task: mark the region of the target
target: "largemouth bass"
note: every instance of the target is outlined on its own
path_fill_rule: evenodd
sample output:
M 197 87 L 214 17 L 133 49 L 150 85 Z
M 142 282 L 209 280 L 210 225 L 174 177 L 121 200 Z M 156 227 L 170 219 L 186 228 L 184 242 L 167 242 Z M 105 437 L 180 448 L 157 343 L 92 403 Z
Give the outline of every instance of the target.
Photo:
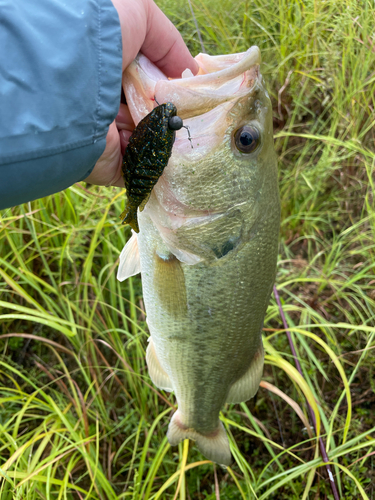
M 150 377 L 158 388 L 175 392 L 178 408 L 170 422 L 167 435 L 171 446 L 186 438 L 194 439 L 199 449 L 207 458 L 227 466 L 232 460 L 227 436 L 218 414 L 226 402 L 237 403 L 251 399 L 257 391 L 263 369 L 262 325 L 275 278 L 280 214 L 276 157 L 273 144 L 272 107 L 259 69 L 260 50 L 252 46 L 246 53 L 217 56 L 202 54 L 195 57 L 201 69 L 196 77 L 185 70 L 182 79 L 169 80 L 144 56 L 140 54 L 126 71 L 124 85 L 128 106 L 136 124 L 155 108 L 155 99 L 160 103 L 172 102 L 191 132 L 192 150 L 185 129 L 177 132 L 171 157 L 142 212 L 138 211 L 139 233 L 133 235 L 121 253 L 118 276 L 120 280 L 141 272 L 147 320 L 151 334 L 146 356 Z

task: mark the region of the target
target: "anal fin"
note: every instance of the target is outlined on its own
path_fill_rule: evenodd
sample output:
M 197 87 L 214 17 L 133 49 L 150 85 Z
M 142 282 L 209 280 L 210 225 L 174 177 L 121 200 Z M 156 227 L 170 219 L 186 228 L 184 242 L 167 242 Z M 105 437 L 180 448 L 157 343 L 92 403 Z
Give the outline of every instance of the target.
M 169 376 L 161 366 L 156 354 L 152 339 L 150 338 L 149 344 L 146 351 L 146 360 L 148 367 L 149 374 L 152 381 L 158 388 L 164 390 L 168 392 L 172 392 L 173 390 L 171 382 Z
M 227 403 L 238 403 L 246 401 L 254 397 L 259 387 L 260 381 L 263 373 L 264 355 L 263 345 L 261 344 L 252 361 L 250 366 L 243 376 L 232 385 L 226 400 Z

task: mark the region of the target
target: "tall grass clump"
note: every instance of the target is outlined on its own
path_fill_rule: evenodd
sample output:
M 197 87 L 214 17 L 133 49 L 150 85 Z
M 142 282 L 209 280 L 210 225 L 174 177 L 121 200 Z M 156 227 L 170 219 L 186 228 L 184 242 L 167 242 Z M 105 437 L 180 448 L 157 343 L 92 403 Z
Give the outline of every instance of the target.
M 272 299 L 264 322 L 265 371 L 257 397 L 248 403 L 226 406 L 221 417 L 229 436 L 235 464 L 224 471 L 202 457 L 187 441 L 171 449 L 164 434 L 175 404 L 174 397 L 152 386 L 144 360 L 148 335 L 139 276 L 120 284 L 114 277 L 119 254 L 130 232 L 118 223 L 124 204 L 124 191 L 78 184 L 61 193 L 1 212 L 0 223 L 0 500 L 68 500 L 247 499 L 333 499 L 315 432 L 307 410 L 307 401 L 313 407 L 319 435 L 324 440 L 340 499 L 375 499 L 375 362 L 375 220 L 374 216 L 375 118 L 375 4 L 370 1 L 270 1 L 196 0 L 192 4 L 206 52 L 214 54 L 238 52 L 258 44 L 263 56 L 262 72 L 273 102 L 275 142 L 279 158 L 282 217 L 277 287 L 304 376 L 296 370 L 276 302 Z M 159 5 L 179 29 L 194 55 L 202 50 L 188 1 L 160 0 Z

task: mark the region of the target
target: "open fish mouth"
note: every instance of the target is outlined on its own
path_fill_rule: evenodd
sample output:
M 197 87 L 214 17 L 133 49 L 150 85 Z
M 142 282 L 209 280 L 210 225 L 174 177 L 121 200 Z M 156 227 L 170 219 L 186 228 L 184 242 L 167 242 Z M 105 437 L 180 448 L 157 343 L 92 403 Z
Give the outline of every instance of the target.
M 161 232 L 175 233 L 180 227 L 211 224 L 237 206 L 254 202 L 255 198 L 249 201 L 248 182 L 241 182 L 242 175 L 240 163 L 249 160 L 234 157 L 237 153 L 233 147 L 233 138 L 236 130 L 248 123 L 249 109 L 253 108 L 252 115 L 255 120 L 258 113 L 256 102 L 262 102 L 256 97 L 264 92 L 263 81 L 259 69 L 261 60 L 259 48 L 254 46 L 242 53 L 218 56 L 200 54 L 195 58 L 200 68 L 198 74 L 194 77 L 190 70 L 185 70 L 180 79 L 168 79 L 156 66 L 140 53 L 135 60 L 126 70 L 124 76 L 124 85 L 128 107 L 136 125 L 159 104 L 170 102 L 176 106 L 178 115 L 189 129 L 189 135 L 185 128 L 177 131 L 171 157 L 156 185 L 144 210 L 154 221 L 158 219 L 158 227 Z M 228 186 L 232 185 L 237 194 L 232 198 L 229 187 L 224 191 L 224 195 L 217 197 L 207 196 L 207 191 L 211 189 L 211 181 L 217 178 L 218 170 L 228 170 L 228 176 L 225 180 Z M 227 157 L 226 163 L 222 159 L 223 153 Z M 262 182 L 256 180 L 260 190 Z
M 259 47 L 253 46 L 243 53 L 220 56 L 210 56 L 206 54 L 200 54 L 195 58 L 200 68 L 199 73 L 194 77 L 190 70 L 185 70 L 181 79 L 169 79 L 152 63 L 141 52 L 127 69 L 124 76 L 124 86 L 126 93 L 128 105 L 135 124 L 152 111 L 156 104 L 155 97 L 158 103 L 171 102 L 177 107 L 178 115 L 183 119 L 190 118 L 207 112 L 224 103 L 248 94 L 250 90 L 260 78 L 259 67 L 261 60 Z

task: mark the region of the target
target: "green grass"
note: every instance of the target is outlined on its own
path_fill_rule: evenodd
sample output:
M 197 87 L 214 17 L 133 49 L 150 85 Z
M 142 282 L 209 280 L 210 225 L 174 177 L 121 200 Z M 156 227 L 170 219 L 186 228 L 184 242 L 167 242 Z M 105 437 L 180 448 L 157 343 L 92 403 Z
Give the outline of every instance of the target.
M 114 279 L 118 256 L 130 232 L 119 224 L 119 216 L 124 207 L 124 193 L 117 189 L 90 187 L 79 184 L 62 193 L 2 212 L 0 222 L 0 491 L 1 500 L 150 499 L 248 499 L 333 499 L 314 435 L 307 424 L 307 399 L 314 404 L 321 434 L 325 440 L 341 499 L 375 499 L 375 362 L 375 221 L 374 214 L 375 66 L 374 3 L 369 1 L 223 1 L 203 0 L 192 3 L 207 51 L 214 54 L 241 51 L 256 43 L 262 50 L 264 76 L 273 102 L 275 142 L 279 157 L 282 221 L 277 285 L 301 362 L 305 381 L 296 372 L 276 303 L 272 298 L 265 321 L 266 362 L 263 380 L 256 399 L 244 404 L 226 406 L 222 415 L 236 461 L 232 469 L 220 470 L 186 443 L 171 449 L 165 435 L 175 398 L 156 389 L 148 377 L 145 360 L 148 332 L 144 314 L 140 279 L 136 277 L 121 284 Z M 187 1 L 160 0 L 159 5 L 179 28 L 194 55 L 201 50 Z

